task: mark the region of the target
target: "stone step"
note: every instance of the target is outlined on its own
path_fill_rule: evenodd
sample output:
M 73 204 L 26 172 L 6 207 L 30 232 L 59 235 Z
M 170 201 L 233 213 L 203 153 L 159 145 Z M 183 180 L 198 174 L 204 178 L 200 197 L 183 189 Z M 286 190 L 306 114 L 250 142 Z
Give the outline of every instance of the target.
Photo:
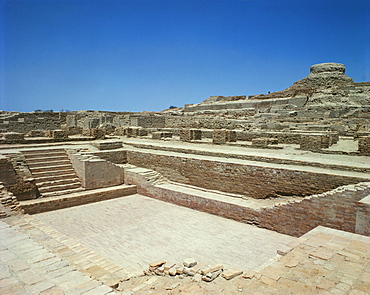
M 51 158 L 49 157 L 36 157 L 34 158 L 26 158 L 28 164 L 35 163 L 44 162 Z M 69 160 L 68 156 L 66 155 L 62 155 L 58 156 L 53 156 L 52 159 L 54 161 L 65 160 Z
M 71 165 L 71 163 L 69 159 L 57 160 L 53 159 L 55 158 L 50 158 L 49 161 L 45 162 L 31 162 L 30 164 L 27 160 L 27 163 L 30 169 L 33 168 L 40 168 L 52 166 L 61 165 Z M 47 160 L 45 159 L 43 159 L 43 161 Z
M 61 233 L 57 230 L 47 225 L 40 220 L 30 215 L 25 215 L 22 219 L 6 220 L 7 223 L 15 230 L 27 236 L 49 252 L 63 260 L 83 274 L 101 283 L 110 288 L 116 287 L 119 281 L 126 279 L 130 274 L 120 266 L 102 256 L 86 246 Z M 99 291 L 98 287 L 95 294 L 105 294 L 110 291 L 108 288 L 104 293 L 100 285 L 101 293 L 97 292 Z
M 75 175 L 71 174 L 71 176 L 63 179 L 53 180 L 46 180 L 42 181 L 38 180 L 36 181 L 38 189 L 39 188 L 48 187 L 56 185 L 72 184 L 77 183 L 81 185 L 81 183 L 80 181 Z
M 20 201 L 20 204 L 27 214 L 33 214 L 65 208 L 106 200 L 130 195 L 137 193 L 137 187 L 134 185 L 120 185 L 111 187 L 91 190 L 86 190 L 63 195 L 55 197 L 46 197 L 24 201 Z
M 37 183 L 42 185 L 44 182 L 47 183 L 58 181 L 66 180 L 68 181 L 77 178 L 75 173 L 69 173 L 61 171 L 58 171 L 59 173 L 52 175 L 46 176 L 42 176 L 34 177 Z
M 39 155 L 41 151 L 41 153 L 47 153 L 45 152 L 52 153 L 65 153 L 65 150 L 63 149 L 58 148 L 54 149 L 38 149 L 26 150 L 22 150 L 22 153 L 26 155 Z
M 47 197 L 56 196 L 78 192 L 83 190 L 81 182 L 78 178 L 68 157 L 64 149 L 49 149 L 47 150 L 31 150 L 23 152 L 32 175 L 35 178 L 39 191 L 43 197 Z
M 22 151 L 22 153 L 25 157 L 27 159 L 39 158 L 52 157 L 61 156 L 65 156 L 66 154 L 65 150 L 61 149 L 56 149 L 58 150 L 38 150 L 26 151 Z
M 81 188 L 81 183 L 77 182 L 78 183 L 62 184 L 49 186 L 39 187 L 39 191 L 43 196 L 45 193 L 56 192 L 60 192 L 73 189 Z
M 76 175 L 74 169 L 71 167 L 68 168 L 68 169 L 52 171 L 44 171 L 36 172 L 32 171 L 32 176 L 37 180 L 41 178 L 48 177 L 52 177 L 57 176 L 55 177 L 63 176 L 71 174 Z
M 72 189 L 59 190 L 55 191 L 41 193 L 43 197 L 51 197 L 60 196 L 73 193 L 80 192 L 85 190 L 84 188 L 80 186 L 80 187 Z
M 44 153 L 29 155 L 24 155 L 26 160 L 41 159 L 48 159 L 56 157 L 65 157 L 66 155 L 66 154 L 61 152 L 59 153 Z
M 69 164 L 56 165 L 43 167 L 35 167 L 37 168 L 30 167 L 30 170 L 32 174 L 40 172 L 46 172 L 53 171 L 66 170 L 71 169 L 73 170 L 72 166 L 69 162 Z

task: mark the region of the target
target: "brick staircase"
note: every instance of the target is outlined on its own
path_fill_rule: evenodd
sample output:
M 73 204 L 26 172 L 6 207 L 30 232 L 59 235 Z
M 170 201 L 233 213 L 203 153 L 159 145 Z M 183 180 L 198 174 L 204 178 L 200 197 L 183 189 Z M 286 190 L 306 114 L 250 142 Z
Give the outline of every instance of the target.
M 35 178 L 37 186 L 41 195 L 47 197 L 61 195 L 81 191 L 83 190 L 81 183 L 64 149 L 40 149 L 38 150 L 34 150 L 22 151 L 33 177 Z

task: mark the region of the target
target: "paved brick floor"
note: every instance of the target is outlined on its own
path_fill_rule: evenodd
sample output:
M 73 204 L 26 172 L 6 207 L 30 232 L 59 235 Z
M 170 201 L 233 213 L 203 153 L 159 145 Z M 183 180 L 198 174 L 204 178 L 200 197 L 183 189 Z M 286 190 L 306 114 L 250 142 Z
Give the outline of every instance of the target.
M 139 195 L 131 196 L 34 215 L 40 220 L 72 238 L 88 246 L 94 251 L 131 271 L 142 270 L 151 262 L 161 259 L 175 262 L 179 262 L 188 257 L 193 257 L 200 262 L 212 264 L 222 263 L 227 267 L 239 268 L 245 271 L 257 268 L 269 259 L 276 255 L 276 250 L 282 245 L 296 240 L 296 238 L 252 226 L 205 213 L 196 211 Z
M 59 295 L 102 294 L 115 294 L 112 289 L 80 272 L 47 249 L 41 246 L 31 239 L 29 236 L 19 232 L 0 220 L 0 295 L 28 295 L 39 294 L 43 295 L 52 294 Z

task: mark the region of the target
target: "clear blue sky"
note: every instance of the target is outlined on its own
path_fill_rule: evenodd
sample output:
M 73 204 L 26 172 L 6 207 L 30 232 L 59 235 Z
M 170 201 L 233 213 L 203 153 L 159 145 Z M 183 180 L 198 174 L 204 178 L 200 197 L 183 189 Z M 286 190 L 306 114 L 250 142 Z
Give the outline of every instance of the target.
M 282 90 L 309 74 L 309 67 L 313 64 L 324 62 L 340 62 L 346 65 L 348 75 L 358 82 L 370 80 L 370 0 L 153 0 L 0 0 L 0 110 L 10 111 L 63 110 L 159 111 L 168 107 L 200 102 L 212 95 L 250 95 Z

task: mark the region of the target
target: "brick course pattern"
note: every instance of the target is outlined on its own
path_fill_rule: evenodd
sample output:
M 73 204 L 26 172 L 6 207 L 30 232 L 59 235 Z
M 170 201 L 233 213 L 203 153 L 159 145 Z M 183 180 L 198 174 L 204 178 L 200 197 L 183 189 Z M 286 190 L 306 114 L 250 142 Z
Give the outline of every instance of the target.
M 36 186 L 35 181 L 32 177 L 31 173 L 26 165 L 24 156 L 20 153 L 13 153 L 5 156 L 0 154 L 0 182 L 2 182 L 8 191 L 14 194 L 17 198 L 19 200 L 35 199 L 39 194 Z
M 305 196 L 324 192 L 343 185 L 352 184 L 367 180 L 368 179 L 315 172 L 283 169 L 284 168 L 273 168 L 273 166 L 265 166 L 251 165 L 220 161 L 216 159 L 212 160 L 193 158 L 183 156 L 163 155 L 140 151 L 127 151 L 127 160 L 129 164 L 154 170 L 162 174 L 170 180 L 208 189 L 243 195 L 254 198 L 264 198 L 279 195 L 288 195 Z
M 202 131 L 198 129 L 181 129 L 180 132 L 180 140 L 186 142 L 194 140 L 201 140 L 202 138 Z
M 356 233 L 368 236 L 370 236 L 370 194 L 364 198 L 357 203 L 356 224 Z
M 320 225 L 326 226 L 332 228 L 346 231 L 356 233 L 356 214 L 358 207 L 358 202 L 370 193 L 370 183 L 359 183 L 359 184 L 340 187 L 333 190 L 316 195 L 312 195 L 292 203 L 285 204 L 272 208 L 263 208 L 259 217 L 259 226 L 271 229 L 283 233 L 291 235 L 299 236 Z
M 106 160 L 115 164 L 123 164 L 127 163 L 127 152 L 124 150 L 103 150 L 105 151 L 92 152 L 91 154 L 100 158 Z
M 356 231 L 356 211 L 360 200 L 370 193 L 370 182 L 340 187 L 330 191 L 321 194 L 309 196 L 292 202 L 279 204 L 272 207 L 256 209 L 235 204 L 188 194 L 181 191 L 168 190 L 165 186 L 151 184 L 146 180 L 144 175 L 140 175 L 127 171 L 126 174 L 126 182 L 137 185 L 138 193 L 168 202 L 242 222 L 255 225 L 285 234 L 299 237 L 314 228 L 320 225 L 355 233 Z
M 309 134 L 311 135 L 304 134 L 306 135 L 301 135 L 300 148 L 304 150 L 314 150 L 312 151 L 319 150 L 325 148 L 329 148 L 330 144 L 330 139 L 329 135 L 323 134 Z
M 36 200 L 32 200 L 24 201 L 20 202 L 22 209 L 28 214 L 34 214 L 66 208 L 100 201 L 107 200 L 130 195 L 135 194 L 137 191 L 136 186 L 132 185 L 122 185 L 109 188 L 105 188 L 87 191 L 61 196 L 46 198 L 41 198 Z
M 364 137 L 359 137 L 358 150 L 360 154 L 365 155 L 370 155 L 370 136 L 362 136 Z
M 22 213 L 24 213 L 24 212 L 19 203 L 17 199 L 12 193 L 7 191 L 3 184 L 0 181 L 0 218 L 3 218 Z

